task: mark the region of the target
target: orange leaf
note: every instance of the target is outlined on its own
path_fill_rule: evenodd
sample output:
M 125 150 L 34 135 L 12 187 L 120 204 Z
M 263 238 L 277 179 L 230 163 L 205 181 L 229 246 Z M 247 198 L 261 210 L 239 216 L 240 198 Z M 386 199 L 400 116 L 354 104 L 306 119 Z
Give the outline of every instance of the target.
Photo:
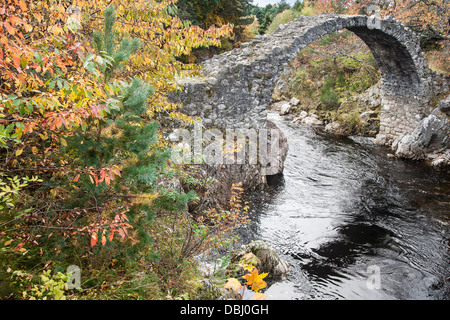
M 12 27 L 9 23 L 5 21 L 4 24 L 5 27 L 8 32 L 12 35 L 14 35 L 17 30 L 16 28 Z
M 229 278 L 227 282 L 224 287 L 226 289 L 233 289 L 235 293 L 236 292 L 240 289 L 241 289 L 242 285 L 241 284 L 237 279 L 233 278 Z
M 104 179 L 105 177 L 105 183 L 108 185 L 110 185 L 110 179 L 109 175 L 105 175 Z
M 96 244 L 98 240 L 98 236 L 96 232 L 93 232 L 91 236 L 91 247 L 94 247 Z
M 25 0 L 20 0 L 19 3 L 19 5 L 22 11 L 26 12 L 27 11 L 27 7 L 25 2 L 23 1 Z
M 77 182 L 79 180 L 80 176 L 80 174 L 76 174 L 78 175 L 74 178 L 73 182 Z
M 246 279 L 246 285 L 251 285 L 251 289 L 256 292 L 261 289 L 265 288 L 267 285 L 267 283 L 261 279 L 265 278 L 268 274 L 269 273 L 265 273 L 259 274 L 257 269 L 256 268 L 252 270 L 252 272 L 247 274 L 242 277 Z
M 109 235 L 109 241 L 111 242 L 113 240 L 114 234 L 115 229 L 113 228 L 112 228 Z
M 106 238 L 103 234 L 101 241 L 102 245 L 104 246 L 106 243 Z
M 106 175 L 104 169 L 101 169 L 99 173 L 100 175 L 100 177 L 99 182 L 103 182 L 105 178 Z
M 9 19 L 10 22 L 13 26 L 17 24 L 21 25 L 24 24 L 24 21 L 19 18 L 15 16 L 11 16 Z
M 266 300 L 266 296 L 267 297 L 265 294 L 257 292 L 255 292 L 254 297 L 255 300 Z
M 13 58 L 14 62 L 14 65 L 18 70 L 21 66 L 21 61 L 19 56 L 17 55 L 16 54 Z
M 25 83 L 26 81 L 24 77 L 20 74 L 18 74 L 17 77 L 20 82 Z

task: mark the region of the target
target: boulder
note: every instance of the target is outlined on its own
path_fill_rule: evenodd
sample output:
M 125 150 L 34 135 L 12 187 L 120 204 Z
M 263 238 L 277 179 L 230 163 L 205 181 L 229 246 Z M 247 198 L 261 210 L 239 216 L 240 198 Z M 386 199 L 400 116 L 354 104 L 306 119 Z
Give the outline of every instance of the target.
M 393 143 L 392 148 L 394 150 L 397 157 L 419 160 L 430 158 L 434 155 L 444 153 L 450 148 L 450 124 L 448 116 L 444 111 L 447 110 L 450 99 L 450 97 L 439 103 L 432 113 L 421 121 L 416 129 L 411 133 L 407 133 L 402 135 Z M 438 163 L 446 162 L 441 159 Z
M 288 103 L 281 105 L 280 113 L 278 114 L 282 115 L 286 115 L 289 114 L 292 106 L 290 106 L 292 105 Z
M 282 173 L 284 170 L 284 163 L 286 159 L 289 147 L 286 135 L 271 121 L 267 121 L 268 137 L 268 149 L 266 150 L 271 150 L 272 130 L 278 131 L 278 153 L 274 155 L 275 154 L 270 153 L 271 157 L 267 159 L 261 159 L 266 165 L 261 167 L 261 173 L 266 176 L 276 175 Z M 261 153 L 259 157 L 264 157 Z
M 327 132 L 335 135 L 346 136 L 347 134 L 341 124 L 337 122 L 333 122 L 328 124 L 327 124 L 324 129 Z
M 300 104 L 300 100 L 294 97 L 290 100 L 290 101 L 289 103 L 293 106 L 298 106 Z
M 272 110 L 277 111 L 279 112 L 281 109 L 283 105 L 288 104 L 290 103 L 287 101 L 279 101 L 277 102 L 276 102 L 270 105 L 268 109 Z
M 233 263 L 238 263 L 244 255 L 248 253 L 252 253 L 259 259 L 258 263 L 256 267 L 260 273 L 267 272 L 268 274 L 268 278 L 275 279 L 284 279 L 287 275 L 289 271 L 289 264 L 281 258 L 275 250 L 269 243 L 259 240 L 253 241 L 249 244 L 241 246 L 239 250 L 232 254 L 231 261 Z
M 432 159 L 431 165 L 437 167 L 445 166 L 449 166 L 450 164 L 450 150 L 446 150 L 446 152 L 438 156 L 433 160 Z
M 312 126 L 319 126 L 323 125 L 323 121 L 319 119 L 315 114 L 308 116 L 302 119 L 301 122 L 301 123 Z
M 308 114 L 306 111 L 301 111 L 300 115 L 293 120 L 293 122 L 298 123 L 299 123 L 305 118 L 309 115 Z

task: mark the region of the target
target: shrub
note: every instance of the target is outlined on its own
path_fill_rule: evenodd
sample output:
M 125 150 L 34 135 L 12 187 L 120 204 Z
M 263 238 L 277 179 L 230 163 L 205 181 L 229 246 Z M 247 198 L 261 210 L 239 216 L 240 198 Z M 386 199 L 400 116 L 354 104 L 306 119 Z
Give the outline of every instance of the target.
M 326 106 L 326 107 L 335 108 L 339 106 L 340 104 L 339 100 L 339 96 L 332 90 L 322 90 L 320 96 L 320 102 Z
M 292 10 L 285 10 L 277 15 L 270 24 L 268 28 L 266 33 L 270 34 L 274 32 L 277 29 L 280 24 L 284 24 L 289 22 L 293 20 L 301 15 L 298 11 Z

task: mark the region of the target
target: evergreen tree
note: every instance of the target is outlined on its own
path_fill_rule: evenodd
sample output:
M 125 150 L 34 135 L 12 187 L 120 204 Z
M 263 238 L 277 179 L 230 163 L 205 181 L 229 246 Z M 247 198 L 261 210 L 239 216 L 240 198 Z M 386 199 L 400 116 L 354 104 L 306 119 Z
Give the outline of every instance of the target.
M 304 7 L 304 3 L 299 0 L 296 0 L 292 8 L 293 9 L 296 11 L 300 12 L 302 11 Z
M 262 24 L 260 24 L 258 31 L 260 34 L 264 34 L 267 30 L 267 29 L 272 22 L 273 18 L 268 11 L 265 16 Z
M 68 140 L 64 152 L 70 155 L 73 161 L 72 166 L 80 171 L 71 188 L 67 186 L 67 180 L 58 182 L 66 185 L 63 187 L 71 190 L 71 196 L 67 198 L 66 209 L 80 208 L 84 214 L 74 221 L 73 228 L 79 228 L 88 225 L 87 229 L 91 234 L 91 247 L 97 246 L 97 239 L 102 239 L 103 248 L 98 251 L 101 256 L 101 251 L 114 252 L 114 259 L 128 263 L 138 256 L 142 259 L 153 258 L 142 253 L 148 252 L 152 242 L 149 228 L 154 217 L 160 210 L 168 212 L 181 212 L 188 202 L 196 196 L 192 193 L 182 194 L 176 191 L 163 188 L 159 183 L 164 176 L 171 150 L 157 146 L 158 123 L 147 119 L 146 114 L 148 98 L 154 93 L 154 88 L 137 78 L 129 81 L 106 81 L 113 80 L 114 73 L 142 44 L 136 39 L 124 38 L 118 46 L 116 42 L 117 36 L 113 31 L 115 12 L 113 6 L 105 9 L 105 23 L 103 33 L 96 32 L 94 37 L 99 56 L 110 59 L 101 65 L 103 73 L 98 76 L 98 81 L 104 81 L 103 85 L 108 86 L 114 93 L 104 101 L 103 105 L 94 107 L 98 114 L 87 120 L 87 126 L 75 132 Z M 117 247 L 114 243 L 114 234 L 124 237 L 128 231 L 131 239 L 125 246 Z M 60 254 L 60 259 L 66 262 L 70 257 Z M 85 239 L 85 235 L 81 235 L 80 239 Z
M 94 46 L 101 55 L 111 61 L 104 71 L 105 77 L 105 83 L 111 79 L 113 70 L 117 70 L 121 65 L 125 61 L 143 45 L 140 40 L 136 38 L 131 39 L 127 38 L 123 39 L 119 47 L 115 47 L 116 34 L 114 33 L 113 28 L 116 17 L 114 7 L 112 6 L 106 8 L 104 13 L 105 21 L 105 26 L 103 34 L 97 30 L 93 31 Z

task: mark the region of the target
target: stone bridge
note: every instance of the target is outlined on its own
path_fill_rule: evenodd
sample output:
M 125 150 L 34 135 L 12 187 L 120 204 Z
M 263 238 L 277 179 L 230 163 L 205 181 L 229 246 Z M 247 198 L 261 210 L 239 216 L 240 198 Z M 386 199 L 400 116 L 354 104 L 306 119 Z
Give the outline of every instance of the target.
M 353 32 L 367 44 L 376 60 L 381 72 L 382 98 L 382 109 L 380 117 L 380 131 L 376 141 L 381 144 L 390 144 L 403 133 L 413 131 L 421 120 L 430 113 L 429 103 L 437 94 L 448 91 L 449 78 L 432 71 L 428 67 L 423 53 L 420 48 L 418 36 L 393 18 L 378 19 L 373 16 L 324 14 L 310 17 L 302 16 L 289 23 L 282 25 L 271 35 L 257 36 L 251 41 L 233 50 L 217 56 L 205 62 L 199 77 L 181 79 L 180 83 L 184 86 L 184 90 L 172 98 L 177 102 L 183 103 L 183 112 L 193 116 L 202 116 L 205 126 L 223 128 L 260 128 L 265 125 L 267 108 L 270 102 L 273 91 L 280 75 L 290 61 L 306 46 L 325 35 L 345 28 Z

